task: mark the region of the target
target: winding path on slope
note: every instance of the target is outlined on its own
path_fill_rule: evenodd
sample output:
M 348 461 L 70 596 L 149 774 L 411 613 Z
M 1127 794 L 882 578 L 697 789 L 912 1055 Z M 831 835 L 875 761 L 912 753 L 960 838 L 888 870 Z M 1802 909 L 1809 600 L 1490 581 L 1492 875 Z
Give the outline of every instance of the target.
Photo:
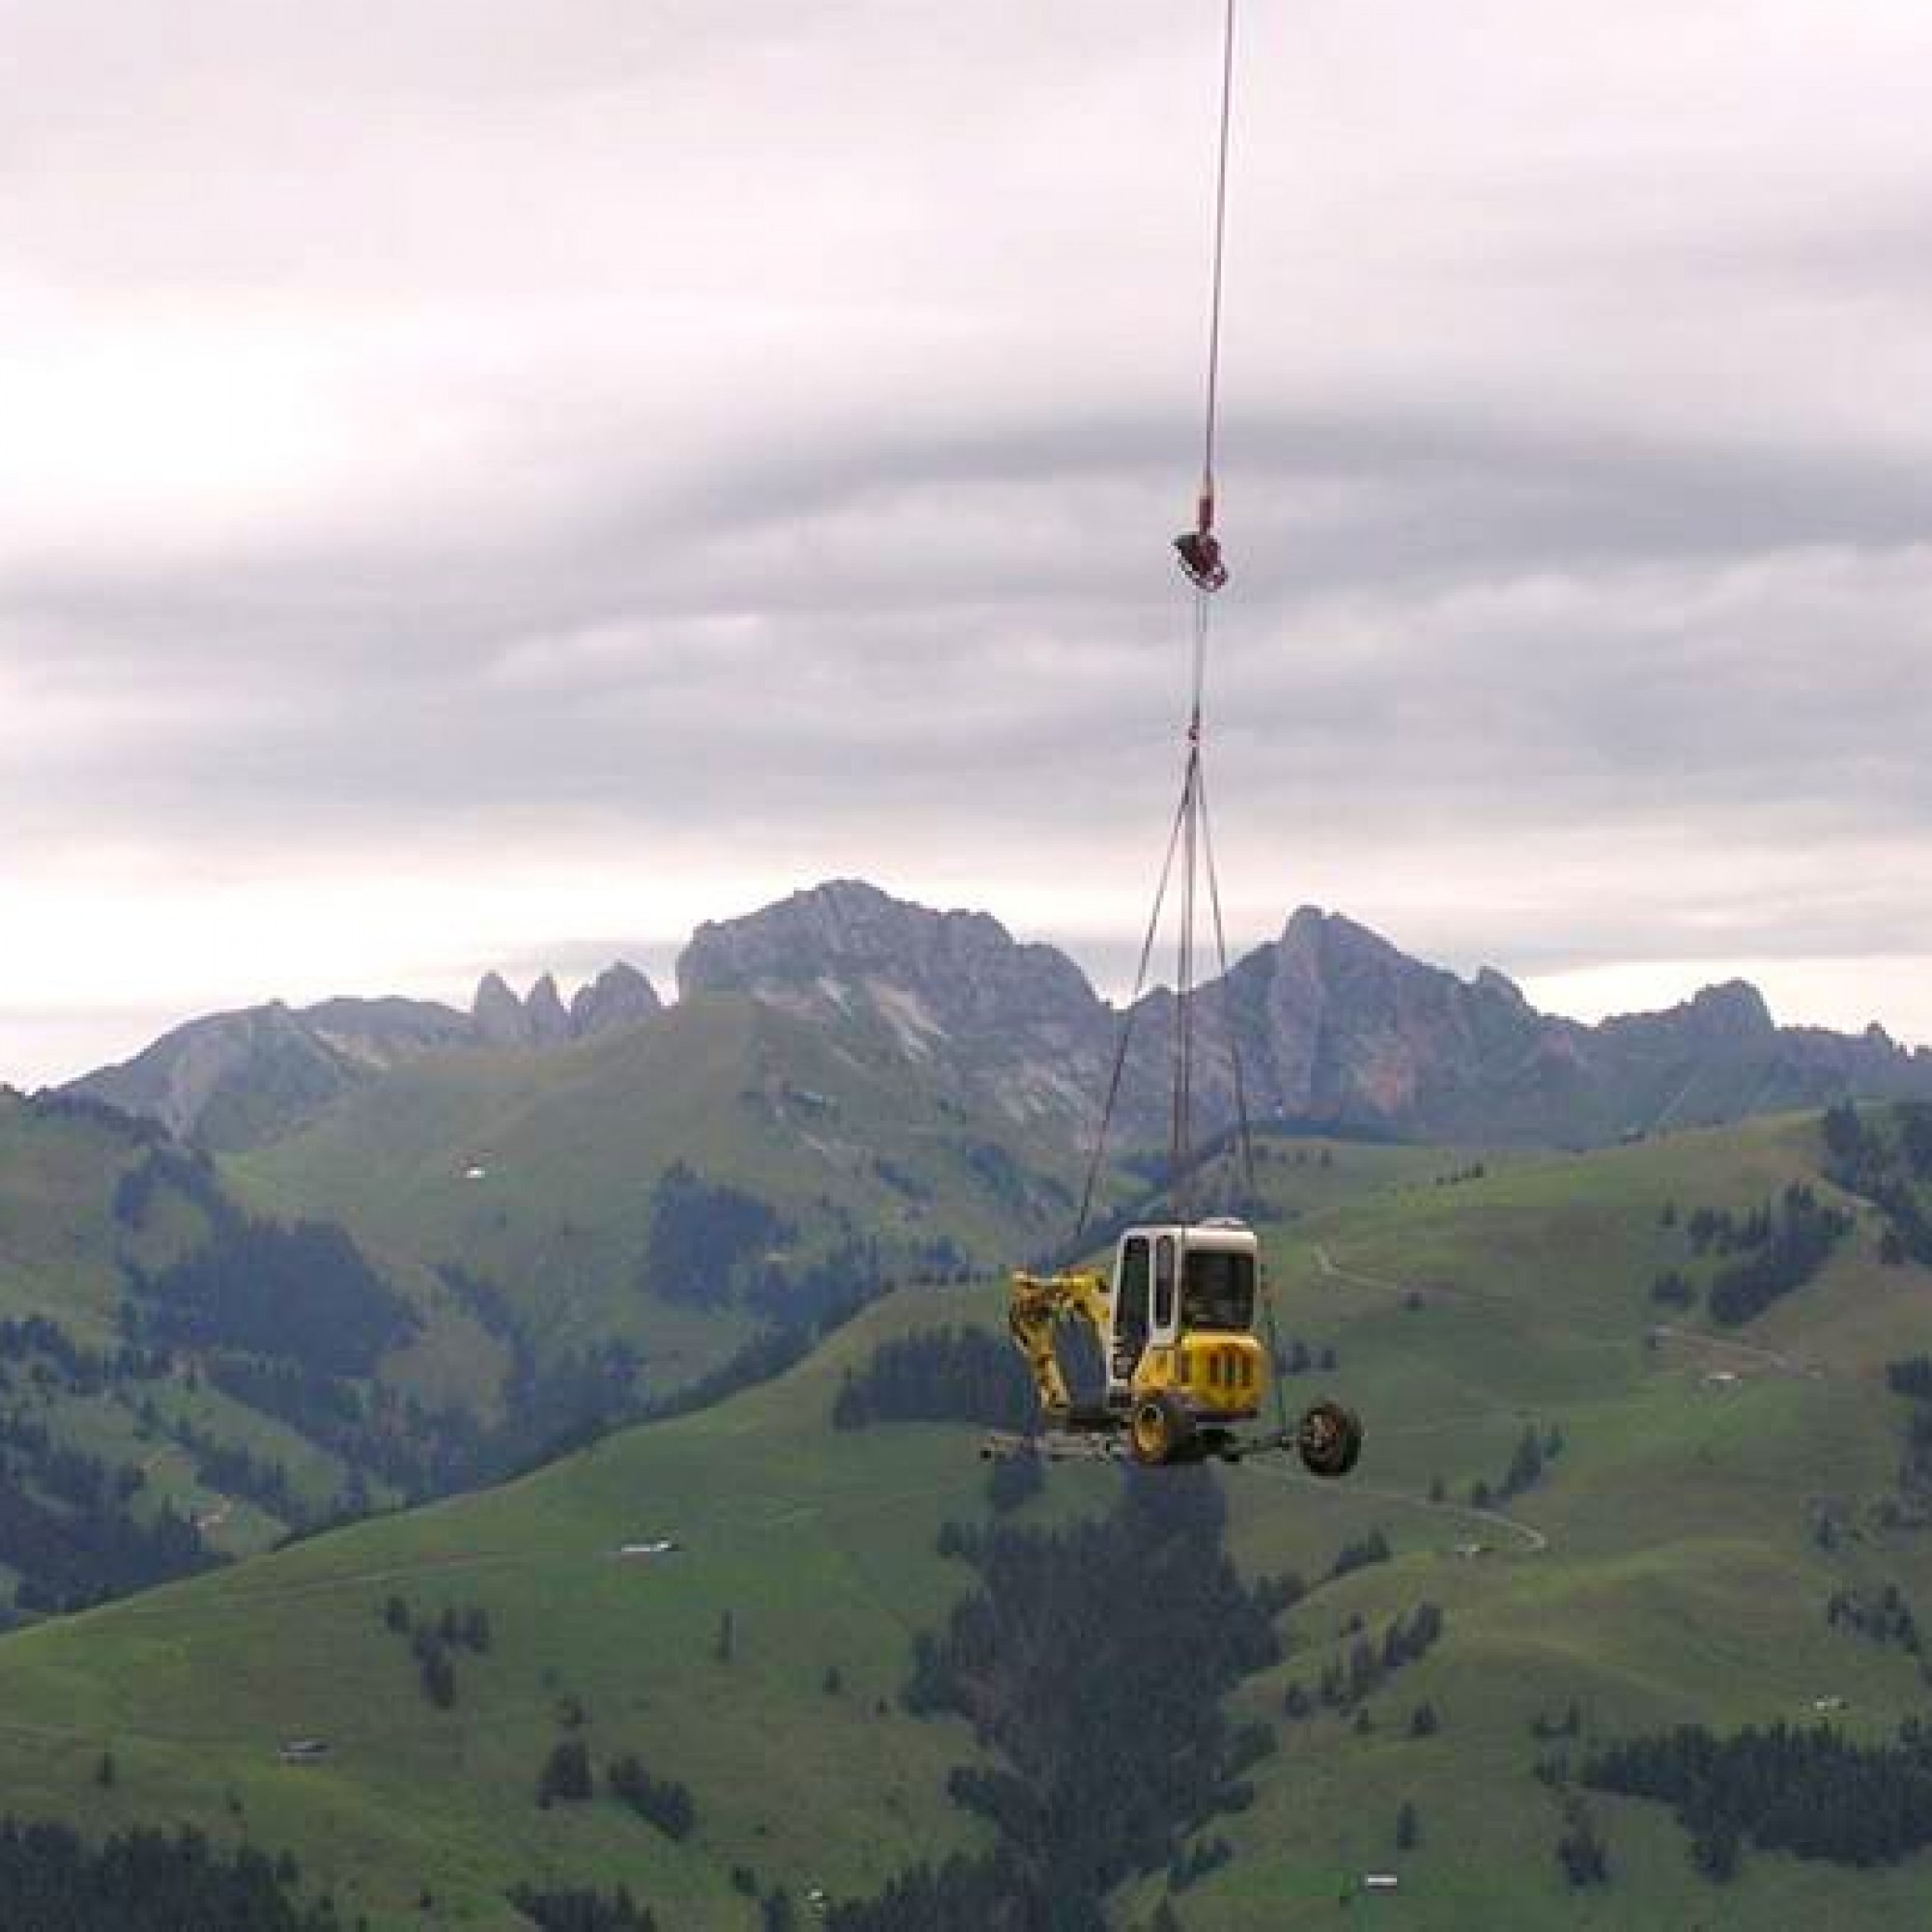
M 1444 1501 L 1438 1502 L 1383 1487 L 1361 1484 L 1350 1479 L 1340 1484 L 1293 1469 L 1286 1471 L 1289 1481 L 1336 1498 L 1369 1497 L 1401 1507 L 1494 1525 L 1522 1540 L 1523 1554 L 1539 1554 L 1552 1547 L 1548 1536 L 1535 1526 L 1498 1511 Z
M 1424 1291 L 1413 1285 L 1395 1282 L 1344 1267 L 1336 1262 L 1327 1247 L 1316 1242 L 1312 1248 L 1320 1270 L 1326 1277 L 1346 1281 L 1377 1292 L 1405 1295 L 1423 1294 Z M 1439 1287 L 1430 1292 L 1439 1293 L 1456 1293 L 1456 1289 Z
M 1652 1338 L 1694 1350 L 1706 1350 L 1765 1364 L 1780 1373 L 1801 1379 L 1823 1379 L 1826 1372 L 1816 1364 L 1805 1364 L 1785 1353 L 1761 1346 L 1662 1323 L 1647 1330 Z M 1498 1511 L 1423 1499 L 1387 1490 L 1350 1484 L 1349 1493 L 1372 1495 L 1405 1507 L 1435 1511 L 1497 1525 L 1523 1540 L 1525 1553 L 1541 1553 L 1551 1546 L 1547 1533 Z M 1423 1300 L 1451 1297 L 1491 1299 L 1450 1284 L 1434 1284 L 1426 1288 L 1359 1271 L 1343 1265 L 1323 1243 L 1312 1243 L 1312 1250 L 1321 1276 L 1378 1293 Z M 1313 1477 L 1291 1470 L 1290 1480 L 1335 1493 L 1331 1487 Z M 1605 1335 L 1600 1340 L 1624 1342 L 1628 1335 Z
M 1691 1349 L 1703 1349 L 1761 1361 L 1797 1379 L 1824 1379 L 1824 1369 L 1762 1346 L 1662 1323 L 1645 1331 L 1651 1336 Z M 1379 1293 L 1414 1296 L 1425 1302 L 1433 1298 L 1454 1298 L 1503 1302 L 1508 1299 L 1452 1284 L 1405 1284 L 1342 1266 L 1325 1245 L 1315 1243 L 1311 1247 L 1322 1276 Z M 1577 1330 L 1594 1340 L 1621 1344 L 1634 1339 L 1625 1332 Z
M 1661 1324 L 1650 1331 L 1653 1335 L 1692 1347 L 1699 1347 L 1736 1354 L 1764 1362 L 1792 1377 L 1804 1379 L 1824 1379 L 1825 1372 L 1819 1365 L 1803 1363 L 1788 1355 L 1760 1346 Z

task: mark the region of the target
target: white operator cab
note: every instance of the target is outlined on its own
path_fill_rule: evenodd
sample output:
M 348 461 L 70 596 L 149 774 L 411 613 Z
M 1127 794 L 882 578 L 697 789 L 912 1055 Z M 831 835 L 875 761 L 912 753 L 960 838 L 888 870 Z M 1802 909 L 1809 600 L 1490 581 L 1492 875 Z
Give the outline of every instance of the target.
M 1193 1223 L 1138 1226 L 1123 1232 L 1117 1246 L 1106 1348 L 1107 1402 L 1112 1407 L 1126 1408 L 1151 1383 L 1186 1391 L 1193 1404 L 1232 1421 L 1258 1409 L 1263 1379 L 1254 1334 L 1259 1256 L 1259 1239 L 1244 1222 L 1223 1217 Z

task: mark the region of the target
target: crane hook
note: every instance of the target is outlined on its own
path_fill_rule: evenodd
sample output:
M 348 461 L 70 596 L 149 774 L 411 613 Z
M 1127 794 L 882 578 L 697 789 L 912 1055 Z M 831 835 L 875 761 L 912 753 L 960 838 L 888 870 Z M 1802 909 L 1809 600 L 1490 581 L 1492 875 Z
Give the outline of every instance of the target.
M 1219 541 L 1213 531 L 1214 498 L 1211 488 L 1205 488 L 1199 499 L 1196 527 L 1176 537 L 1173 542 L 1183 573 L 1201 591 L 1212 593 L 1221 589 L 1228 582 L 1229 572 L 1223 559 Z

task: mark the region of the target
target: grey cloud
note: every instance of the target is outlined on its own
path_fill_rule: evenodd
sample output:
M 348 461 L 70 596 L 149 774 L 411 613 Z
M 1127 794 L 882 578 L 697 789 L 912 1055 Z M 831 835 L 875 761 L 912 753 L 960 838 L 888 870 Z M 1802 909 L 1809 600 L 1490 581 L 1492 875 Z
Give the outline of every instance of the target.
M 131 25 L 102 65 L 96 33 L 49 10 L 0 25 L 69 115 L 31 111 L 0 135 L 0 242 L 113 343 L 210 326 L 314 376 L 313 406 L 348 455 L 267 479 L 271 508 L 163 488 L 120 520 L 82 514 L 114 478 L 111 437 L 73 514 L 0 548 L 0 696 L 26 722 L 0 753 L 0 872 L 22 876 L 130 839 L 242 872 L 308 854 L 488 870 L 506 844 L 642 866 L 669 844 L 903 875 L 938 869 L 1000 910 L 1003 882 L 1066 867 L 1133 918 L 1172 781 L 1185 615 L 1165 548 L 1194 486 L 1202 49 L 1150 3 L 1056 11 L 560 8 L 227 12 L 185 52 Z M 1830 222 L 1790 206 L 1782 129 L 1813 127 L 1795 47 L 1778 56 L 1750 8 L 1548 9 L 1480 8 L 1454 33 L 1438 10 L 1379 0 L 1325 25 L 1319 71 L 1283 22 L 1262 22 L 1239 162 L 1223 497 L 1236 580 L 1218 621 L 1212 716 L 1218 810 L 1255 934 L 1316 892 L 1408 939 L 1518 971 L 1632 957 L 1856 953 L 1929 944 L 1910 900 L 1932 814 L 1924 759 L 1932 441 L 1881 383 L 1921 353 L 1922 222 L 1895 158 L 1856 138 L 1802 157 L 1842 198 Z M 1854 6 L 1807 55 L 1839 78 L 1902 61 L 1895 16 Z M 1741 83 L 1728 140 L 1684 77 L 1729 61 Z M 1789 320 L 1870 287 L 1884 298 L 1807 342 Z M 1524 72 L 1491 72 L 1475 43 L 1504 32 Z M 1653 118 L 1627 123 L 1624 91 L 1655 74 Z

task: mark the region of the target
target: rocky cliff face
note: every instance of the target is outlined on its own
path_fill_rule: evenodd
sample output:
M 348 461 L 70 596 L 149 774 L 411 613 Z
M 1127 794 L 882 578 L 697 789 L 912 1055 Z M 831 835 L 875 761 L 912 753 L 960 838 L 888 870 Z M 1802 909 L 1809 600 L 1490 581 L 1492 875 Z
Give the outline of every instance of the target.
M 1233 971 L 1227 999 L 1256 1102 L 1263 1111 L 1285 1117 L 1389 1129 L 1437 1122 L 1463 1098 L 1535 1062 L 1551 1027 L 1503 975 L 1488 969 L 1471 982 L 1406 955 L 1376 933 L 1345 918 L 1303 906 L 1292 917 L 1279 940 L 1246 956 Z M 1202 1002 L 1208 1013 L 1225 1002 L 1212 991 Z
M 835 1024 L 875 1032 L 910 1057 L 938 1065 L 995 1096 L 1014 1116 L 1065 1115 L 1084 1119 L 1098 1090 L 1111 1037 L 1109 1010 L 1073 961 L 1050 946 L 1019 943 L 990 915 L 967 911 L 936 911 L 896 899 L 863 882 L 838 881 L 797 895 L 742 920 L 700 925 L 677 965 L 680 996 L 741 991 Z
M 1817 1103 L 1850 1093 L 1877 1096 L 1932 1095 L 1932 1054 L 1905 1052 L 1875 1029 L 1860 1037 L 1776 1026 L 1756 989 L 1739 982 L 1708 988 L 1668 1012 L 1614 1018 L 1595 1028 L 1537 1011 L 1506 975 L 1488 967 L 1469 980 L 1415 959 L 1350 919 L 1302 906 L 1280 934 L 1196 996 L 1196 1122 L 1204 1137 L 1235 1118 L 1234 1044 L 1237 1046 L 1252 1116 L 1406 1135 L 1585 1145 L 1663 1126 L 1717 1122 L 1770 1107 Z M 701 927 L 678 967 L 686 994 L 732 989 L 875 1033 L 1024 1116 L 1058 1114 L 1074 1133 L 1092 1129 L 1122 1021 L 1066 958 L 1046 946 L 1020 944 L 984 914 L 928 911 L 853 882 L 835 882 L 728 923 Z M 1136 1007 L 1117 1116 L 1116 1144 L 1158 1144 L 1167 1136 L 1174 998 L 1161 989 Z

